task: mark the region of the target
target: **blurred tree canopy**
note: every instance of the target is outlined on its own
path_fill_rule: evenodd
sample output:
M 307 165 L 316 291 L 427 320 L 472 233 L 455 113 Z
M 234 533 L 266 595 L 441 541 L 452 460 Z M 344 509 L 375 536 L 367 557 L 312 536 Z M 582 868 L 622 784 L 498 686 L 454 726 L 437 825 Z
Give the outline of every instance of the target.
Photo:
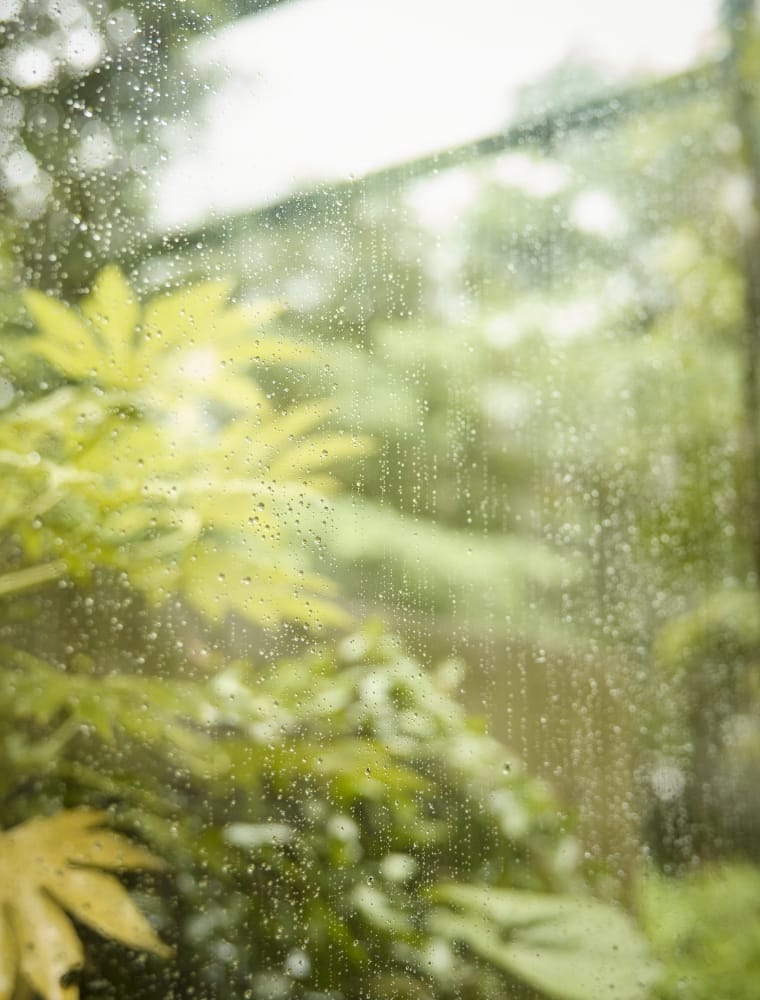
M 11 0 L 0 27 L 0 148 L 2 240 L 16 278 L 39 287 L 81 291 L 104 263 L 132 252 L 145 241 L 150 173 L 165 155 L 171 130 L 192 112 L 205 86 L 196 69 L 190 70 L 183 55 L 194 38 L 238 18 L 272 7 L 286 0 L 202 0 L 191 5 L 179 0 L 147 0 L 138 4 L 76 0 Z

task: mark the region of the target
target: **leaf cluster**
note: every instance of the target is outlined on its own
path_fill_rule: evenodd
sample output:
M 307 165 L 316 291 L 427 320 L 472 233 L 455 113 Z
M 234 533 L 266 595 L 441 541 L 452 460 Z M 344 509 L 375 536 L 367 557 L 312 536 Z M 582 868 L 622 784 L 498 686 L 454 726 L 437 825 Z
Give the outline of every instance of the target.
M 311 433 L 330 411 L 323 401 L 284 410 L 276 409 L 248 375 L 249 368 L 269 362 L 305 363 L 307 350 L 264 335 L 262 328 L 275 309 L 269 304 L 247 307 L 228 305 L 229 288 L 221 281 L 154 298 L 141 307 L 118 268 L 106 268 L 77 310 L 37 291 L 28 293 L 25 301 L 39 332 L 17 342 L 17 361 L 38 359 L 54 370 L 58 383 L 54 391 L 29 401 L 22 395 L 4 412 L 0 430 L 0 460 L 7 485 L 0 514 L 2 529 L 20 553 L 4 584 L 7 590 L 24 580 L 30 564 L 63 567 L 75 579 L 86 580 L 98 565 L 124 575 L 155 602 L 179 592 L 215 621 L 234 609 L 263 624 L 288 619 L 344 625 L 348 618 L 331 598 L 331 583 L 312 571 L 314 542 L 298 529 L 308 510 L 317 510 L 329 483 L 324 472 L 330 462 L 355 450 L 356 441 L 345 435 Z

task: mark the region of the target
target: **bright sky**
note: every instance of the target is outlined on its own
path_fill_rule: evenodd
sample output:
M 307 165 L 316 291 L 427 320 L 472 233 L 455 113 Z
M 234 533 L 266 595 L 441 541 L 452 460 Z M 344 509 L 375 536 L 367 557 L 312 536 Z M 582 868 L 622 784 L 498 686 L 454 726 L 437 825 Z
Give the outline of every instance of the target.
M 219 79 L 199 121 L 180 137 L 158 182 L 156 224 L 158 228 L 196 225 L 211 213 L 233 213 L 273 201 L 293 191 L 323 181 L 354 176 L 493 133 L 509 122 L 518 88 L 538 80 L 568 55 L 598 65 L 612 83 L 637 74 L 670 73 L 686 67 L 700 53 L 715 47 L 716 0 L 415 0 L 293 0 L 282 7 L 238 23 L 198 46 L 194 58 L 217 71 Z

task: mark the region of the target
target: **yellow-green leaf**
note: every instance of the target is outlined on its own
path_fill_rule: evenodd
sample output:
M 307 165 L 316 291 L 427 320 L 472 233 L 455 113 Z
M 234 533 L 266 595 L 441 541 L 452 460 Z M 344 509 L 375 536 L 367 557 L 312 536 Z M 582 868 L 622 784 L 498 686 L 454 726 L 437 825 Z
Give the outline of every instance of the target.
M 64 810 L 50 817 L 38 817 L 0 834 L 0 1000 L 13 996 L 13 979 L 20 975 L 45 1000 L 77 1000 L 79 993 L 69 977 L 84 964 L 83 948 L 66 911 L 104 935 L 130 946 L 167 958 L 172 951 L 161 941 L 115 877 L 98 870 L 95 866 L 115 869 L 160 868 L 161 862 L 144 849 L 113 831 L 101 829 L 106 817 L 100 810 Z
M 47 360 L 70 378 L 78 379 L 87 378 L 98 365 L 99 352 L 87 324 L 77 314 L 75 310 L 53 298 L 35 290 L 28 290 L 24 296 L 25 305 L 42 336 L 31 338 L 25 343 L 28 349 Z
M 130 386 L 134 373 L 139 378 L 143 373 L 133 371 L 135 330 L 140 318 L 140 306 L 136 297 L 119 268 L 110 264 L 100 272 L 95 282 L 91 293 L 81 304 L 81 311 L 99 334 L 103 345 L 110 357 L 115 382 Z
M 213 343 L 216 325 L 226 306 L 230 290 L 229 282 L 212 281 L 198 284 L 166 296 L 154 297 L 145 307 L 143 321 L 143 340 L 141 352 L 148 360 L 168 351 L 186 350 L 200 341 Z
M 77 315 L 74 309 L 54 298 L 34 289 L 29 289 L 24 294 L 24 302 L 40 333 L 57 343 L 74 351 L 85 349 L 92 340 L 89 329 Z

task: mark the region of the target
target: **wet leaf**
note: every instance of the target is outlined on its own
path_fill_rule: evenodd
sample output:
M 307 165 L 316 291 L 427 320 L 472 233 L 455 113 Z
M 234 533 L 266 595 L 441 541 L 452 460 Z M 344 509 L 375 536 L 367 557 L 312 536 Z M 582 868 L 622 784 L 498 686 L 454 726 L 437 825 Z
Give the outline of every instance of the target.
M 476 954 L 520 979 L 560 1000 L 646 1000 L 657 968 L 642 937 L 630 917 L 619 909 L 587 898 L 552 895 L 475 886 L 452 885 L 438 887 L 435 898 L 452 904 L 459 912 L 439 910 L 431 916 L 431 927 L 435 932 L 467 944 Z
M 164 866 L 151 853 L 112 830 L 103 828 L 106 813 L 84 809 L 63 811 L 50 817 L 36 818 L 0 834 L 0 1000 L 11 1000 L 17 975 L 22 977 L 45 1000 L 77 1000 L 78 988 L 67 981 L 84 963 L 83 947 L 67 912 L 99 933 L 133 948 L 145 950 L 167 959 L 173 951 L 161 941 L 117 878 L 97 868 L 120 870 L 140 868 L 158 870 Z

